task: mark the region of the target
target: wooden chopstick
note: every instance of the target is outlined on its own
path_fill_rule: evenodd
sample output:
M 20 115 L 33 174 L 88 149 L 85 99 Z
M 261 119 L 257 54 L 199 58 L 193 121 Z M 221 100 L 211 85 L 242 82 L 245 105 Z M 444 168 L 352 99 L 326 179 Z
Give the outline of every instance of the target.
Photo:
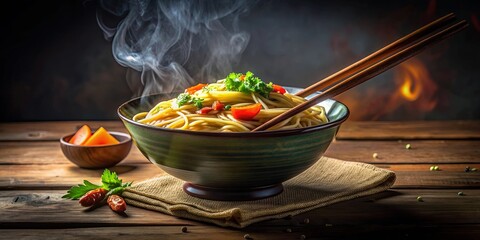
M 403 49 L 376 63 L 353 75 L 323 92 L 281 114 L 259 126 L 251 131 L 260 131 L 265 130 L 277 124 L 282 121 L 291 117 L 319 103 L 320 102 L 333 97 L 374 77 L 380 74 L 406 60 L 416 55 L 427 48 L 427 47 L 439 42 L 456 33 L 462 30 L 468 26 L 468 23 L 464 20 L 463 20 L 421 40 L 414 43 L 410 46 Z
M 455 19 L 455 14 L 450 13 L 428 24 L 405 36 L 375 52 L 337 72 L 331 75 L 296 93 L 297 96 L 305 97 L 310 95 L 315 92 L 325 90 L 326 87 L 331 86 L 337 82 L 347 77 L 384 58 L 393 52 L 402 49 L 421 38 L 430 34 L 451 22 Z

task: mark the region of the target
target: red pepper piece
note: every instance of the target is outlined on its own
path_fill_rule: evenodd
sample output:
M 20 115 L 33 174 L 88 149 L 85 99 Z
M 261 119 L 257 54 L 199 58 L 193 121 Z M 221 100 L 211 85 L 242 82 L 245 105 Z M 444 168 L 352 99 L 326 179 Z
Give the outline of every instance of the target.
M 220 111 L 220 110 L 224 110 L 225 105 L 219 101 L 214 101 L 212 105 L 213 110 Z
M 286 91 L 283 87 L 279 85 L 273 84 L 273 91 L 278 93 L 282 94 L 286 93 Z
M 233 117 L 240 120 L 252 120 L 260 111 L 262 106 L 260 103 L 256 103 L 251 105 L 239 107 L 232 107 L 231 109 Z
M 111 209 L 116 212 L 124 212 L 126 209 L 126 203 L 122 197 L 118 195 L 112 195 L 108 197 L 107 202 Z
M 205 115 L 206 114 L 207 114 L 214 109 L 211 107 L 204 107 L 201 109 L 196 111 L 196 113 Z
M 208 84 L 206 84 L 200 83 L 196 85 L 186 89 L 185 92 L 191 95 L 198 91 L 199 90 L 200 90 Z
M 95 189 L 88 192 L 80 198 L 79 203 L 84 207 L 90 207 L 95 205 L 96 204 L 97 204 L 103 200 L 108 191 L 102 188 L 97 188 L 99 189 Z

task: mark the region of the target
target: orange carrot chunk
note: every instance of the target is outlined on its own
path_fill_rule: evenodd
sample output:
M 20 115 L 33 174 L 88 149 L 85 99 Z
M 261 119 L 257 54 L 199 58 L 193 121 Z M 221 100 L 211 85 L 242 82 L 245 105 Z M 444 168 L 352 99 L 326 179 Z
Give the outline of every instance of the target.
M 111 135 L 102 127 L 101 127 L 82 145 L 89 146 L 97 145 L 116 144 L 120 142 Z
M 208 85 L 206 84 L 200 83 L 196 85 L 186 89 L 185 92 L 191 95 L 200 90 L 204 87 Z
M 90 137 L 92 135 L 90 127 L 87 125 L 83 125 L 74 135 L 69 141 L 69 143 L 73 144 L 80 145 L 84 144 Z

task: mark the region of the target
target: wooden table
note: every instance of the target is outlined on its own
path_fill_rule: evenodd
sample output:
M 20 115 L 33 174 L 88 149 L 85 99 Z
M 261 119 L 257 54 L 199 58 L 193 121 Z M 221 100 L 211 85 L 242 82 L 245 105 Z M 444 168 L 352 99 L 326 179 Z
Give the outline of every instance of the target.
M 61 136 L 72 132 L 82 124 L 87 123 L 94 127 L 103 126 L 110 130 L 125 131 L 120 122 L 60 122 L 4 123 L 0 125 L 0 238 L 10 239 L 29 238 L 49 238 L 66 239 L 74 237 L 88 238 L 143 239 L 243 239 L 247 233 L 254 239 L 300 239 L 303 234 L 307 239 L 354 238 L 364 237 L 373 238 L 419 238 L 432 237 L 466 239 L 480 239 L 480 171 L 464 171 L 467 166 L 480 169 L 480 121 L 451 121 L 443 122 L 434 121 L 430 122 L 346 122 L 325 155 L 345 160 L 367 162 L 396 172 L 397 180 L 392 189 L 382 193 L 324 207 L 291 218 L 261 222 L 240 230 L 221 227 L 178 218 L 134 207 L 127 208 L 128 217 L 117 215 L 106 206 L 87 213 L 76 201 L 67 200 L 60 198 L 70 186 L 80 183 L 84 179 L 98 183 L 102 170 L 81 169 L 70 163 L 62 154 L 58 141 Z M 148 162 L 134 147 L 127 159 L 112 169 L 127 181 L 137 181 L 164 173 Z M 440 171 L 430 171 L 430 166 L 438 166 Z M 181 226 L 187 226 L 188 232 L 182 233 Z M 412 149 L 406 149 L 406 144 L 411 144 Z M 379 158 L 372 158 L 373 153 L 377 153 Z M 424 201 L 416 201 L 419 195 Z

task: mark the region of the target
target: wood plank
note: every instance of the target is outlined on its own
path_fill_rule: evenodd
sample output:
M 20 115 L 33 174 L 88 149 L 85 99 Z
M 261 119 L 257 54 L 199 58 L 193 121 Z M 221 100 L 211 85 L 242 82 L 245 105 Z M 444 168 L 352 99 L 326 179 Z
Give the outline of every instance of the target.
M 88 124 L 92 129 L 96 129 L 102 126 L 109 131 L 114 131 L 127 132 L 121 121 L 61 121 L 57 122 L 53 121 L 47 122 L 26 122 L 4 123 L 0 123 L 0 141 L 56 141 L 66 135 L 73 133 L 84 124 Z
M 115 214 L 105 207 L 87 213 L 74 201 L 60 199 L 67 188 L 86 179 L 97 183 L 102 170 L 89 170 L 77 168 L 63 157 L 57 141 L 67 131 L 73 131 L 84 122 L 0 124 L 0 148 L 0 193 L 0 236 L 10 239 L 17 238 L 88 238 L 95 239 L 102 238 L 137 239 L 140 232 L 143 239 L 242 239 L 246 232 L 256 239 L 299 239 L 301 234 L 311 238 L 329 239 L 338 237 L 357 238 L 376 236 L 385 236 L 396 238 L 449 238 L 476 239 L 480 233 L 480 184 L 480 172 L 463 172 L 466 165 L 480 169 L 479 121 L 451 121 L 445 122 L 399 122 L 394 124 L 383 122 L 373 122 L 345 123 L 336 140 L 325 155 L 347 160 L 368 162 L 397 172 L 397 180 L 394 189 L 377 194 L 320 208 L 291 218 L 266 221 L 241 230 L 223 228 L 178 218 L 129 206 L 126 217 Z M 123 163 L 111 169 L 118 172 L 125 181 L 138 181 L 163 173 L 160 169 L 145 161 L 136 148 Z M 112 131 L 123 128 L 120 122 L 111 122 Z M 429 171 L 431 165 L 438 165 L 442 171 Z M 188 226 L 190 233 L 181 233 L 180 226 Z M 405 149 L 406 142 L 412 144 L 413 148 L 409 150 Z M 416 196 L 423 196 L 424 202 L 417 202 Z M 373 152 L 378 152 L 379 158 L 372 158 Z M 458 191 L 464 192 L 466 196 L 457 196 Z M 96 126 L 106 126 L 105 122 L 99 122 Z M 311 221 L 307 224 L 302 223 L 305 218 Z M 288 228 L 292 229 L 291 234 L 284 231 Z M 376 141 L 381 139 L 389 139 L 392 141 Z
M 342 140 L 338 141 L 334 141 L 328 149 L 325 155 L 331 157 L 345 160 L 372 163 L 378 164 L 383 163 L 387 164 L 396 163 L 429 163 L 434 164 L 457 163 L 462 163 L 469 164 L 480 163 L 480 141 L 474 140 L 423 140 L 397 141 L 369 141 Z M 57 141 L 33 142 L 8 142 L 0 142 L 0 164 L 64 164 L 69 162 L 64 156 Z M 131 152 L 124 161 L 124 163 L 150 163 L 146 159 L 134 145 Z M 411 145 L 412 149 L 405 149 L 407 143 Z M 373 153 L 377 153 L 379 158 L 372 158 Z
M 11 189 L 15 188 L 30 189 L 67 189 L 72 186 L 83 182 L 83 179 L 98 183 L 100 179 L 103 169 L 83 169 L 78 167 L 72 163 L 66 164 L 38 165 L 0 165 L 0 189 Z M 128 164 L 123 162 L 109 169 L 118 173 L 121 178 L 126 182 L 137 181 L 163 174 L 165 173 L 159 168 L 152 164 Z
M 193 225 L 191 221 L 177 218 L 163 214 L 152 214 L 151 211 L 129 206 L 126 212 L 126 216 L 116 214 L 107 207 L 101 207 L 89 212 L 86 208 L 80 206 L 77 201 L 64 199 L 61 198 L 65 191 L 52 190 L 48 191 L 42 191 L 27 190 L 23 191 L 0 191 L 0 208 L 2 212 L 0 216 L 0 224 L 1 228 L 16 228 L 21 227 L 23 223 L 33 227 L 73 226 L 75 227 L 92 226 L 114 226 L 115 224 L 126 225 L 140 225 L 144 224 L 157 225 Z
M 468 121 L 375 121 L 345 122 L 341 127 L 336 139 L 348 139 L 352 140 L 371 139 L 389 139 L 393 140 L 404 139 L 480 139 L 480 121 L 476 120 L 472 120 Z
M 350 161 L 364 162 L 378 164 L 383 163 L 387 164 L 402 163 L 410 163 L 414 164 L 425 163 L 437 164 L 454 163 L 462 163 L 469 164 L 480 163 L 480 141 L 474 140 L 415 140 L 393 141 L 376 141 L 366 140 L 362 141 L 350 140 L 337 140 L 330 145 L 325 154 L 327 156 L 339 159 Z M 410 144 L 411 149 L 406 149 L 406 144 Z M 374 153 L 377 153 L 377 158 L 372 157 Z
M 358 122 L 352 121 L 348 121 L 343 124 L 337 136 L 338 139 L 389 139 L 393 140 L 404 139 L 480 139 L 480 121 L 474 120 L 469 121 L 393 121 L 389 122 L 385 121 L 364 121 Z M 88 124 L 93 128 L 97 128 L 103 126 L 112 131 L 126 131 L 123 125 L 120 121 L 63 121 L 61 122 L 32 122 L 10 123 L 0 123 L 0 141 L 36 141 L 57 140 L 63 136 L 73 132 L 79 127 L 84 124 Z
M 0 229 L 1 236 L 7 239 L 113 239 L 119 240 L 128 239 L 176 240 L 189 239 L 187 240 L 214 239 L 244 239 L 245 234 L 249 234 L 254 240 L 271 239 L 284 240 L 301 239 L 300 235 L 305 235 L 307 239 L 336 239 L 340 238 L 359 239 L 376 239 L 382 236 L 386 236 L 390 239 L 460 239 L 464 240 L 471 239 L 476 239 L 480 233 L 480 225 L 476 224 L 454 225 L 417 226 L 410 224 L 387 226 L 377 226 L 366 223 L 359 225 L 322 227 L 312 228 L 307 226 L 290 228 L 293 232 L 286 232 L 285 229 L 276 227 L 251 227 L 241 230 L 230 229 L 211 226 L 188 226 L 188 233 L 182 233 L 180 226 L 133 226 L 111 227 L 74 228 L 48 229 Z
M 399 224 L 409 224 L 423 226 L 457 224 L 480 224 L 480 211 L 476 211 L 480 206 L 480 189 L 419 190 L 413 189 L 405 189 L 401 190 L 392 190 L 323 207 L 289 218 L 266 221 L 252 225 L 252 227 L 259 227 L 278 226 L 284 229 L 288 227 L 294 228 L 303 227 L 314 229 L 319 227 L 334 226 L 393 226 Z M 61 199 L 65 191 L 56 190 L 44 191 L 27 190 L 23 191 L 0 191 L 0 228 L 50 228 L 91 227 L 134 226 L 191 226 L 204 225 L 203 223 L 182 219 L 156 212 L 129 206 L 125 216 L 117 215 L 107 207 L 103 207 L 90 211 L 86 211 L 76 201 Z M 417 201 L 417 196 L 422 196 L 423 202 Z M 304 218 L 309 218 L 309 224 L 304 224 Z M 461 196 L 457 194 L 461 190 L 465 195 Z
M 95 170 L 81 169 L 71 164 L 53 164 L 51 165 L 0 165 L 0 189 L 67 189 L 73 185 L 81 183 L 84 179 L 94 182 L 99 182 L 102 170 Z M 441 171 L 430 171 L 431 164 L 418 164 L 414 165 L 408 164 L 378 164 L 377 166 L 395 171 L 397 175 L 397 179 L 393 188 L 476 188 L 480 187 L 480 171 L 472 172 L 464 172 L 465 164 L 445 164 L 439 165 Z M 165 173 L 160 169 L 152 164 L 126 164 L 122 163 L 110 169 L 119 174 L 124 181 L 139 181 Z M 480 169 L 480 164 L 473 164 L 469 166 Z
M 40 142 L 36 141 L 28 142 L 16 142 L 9 141 L 7 142 L 0 142 L 0 164 L 4 165 L 9 164 L 33 164 L 37 165 L 46 164 L 69 164 L 70 162 L 63 154 L 60 147 L 60 143 L 56 141 L 50 141 Z M 136 146 L 133 145 L 130 153 L 121 163 L 150 163 L 141 153 Z
M 115 240 L 128 239 L 176 240 L 186 239 L 190 240 L 205 239 L 243 239 L 247 231 L 211 226 L 188 226 L 188 233 L 182 233 L 180 226 L 144 227 L 123 227 L 94 228 L 68 229 L 42 229 L 0 230 L 1 235 L 7 239 L 27 238 L 38 239 L 117 239 Z M 265 228 L 254 233 L 250 233 L 255 240 L 264 239 L 276 239 L 281 240 L 292 239 L 298 239 L 300 234 L 296 233 L 286 234 L 278 229 Z

